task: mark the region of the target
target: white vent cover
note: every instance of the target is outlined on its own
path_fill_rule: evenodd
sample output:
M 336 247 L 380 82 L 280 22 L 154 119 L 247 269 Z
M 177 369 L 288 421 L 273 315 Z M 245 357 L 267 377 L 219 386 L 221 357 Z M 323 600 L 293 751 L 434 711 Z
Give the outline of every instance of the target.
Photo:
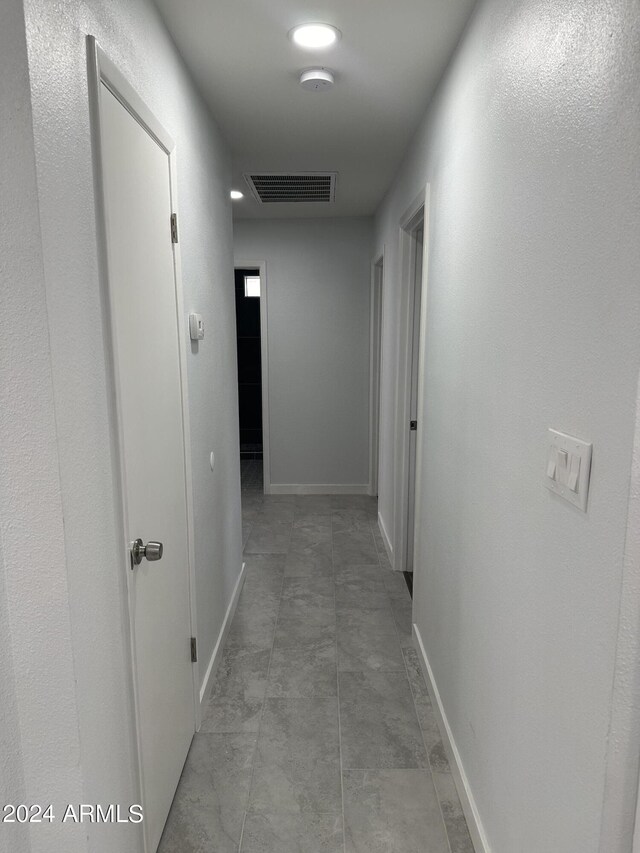
M 335 201 L 335 192 L 337 173 L 333 172 L 317 173 L 285 173 L 281 174 L 251 173 L 244 175 L 245 180 L 256 200 L 261 204 L 282 203 L 331 203 Z

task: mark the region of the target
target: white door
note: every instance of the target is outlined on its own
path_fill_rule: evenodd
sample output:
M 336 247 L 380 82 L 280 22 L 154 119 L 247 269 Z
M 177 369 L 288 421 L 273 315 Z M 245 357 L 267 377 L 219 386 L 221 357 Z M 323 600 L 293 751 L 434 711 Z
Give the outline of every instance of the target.
M 415 253 L 412 264 L 414 271 L 413 294 L 412 335 L 410 377 L 410 419 L 411 423 L 417 422 L 418 412 L 418 393 L 421 307 L 422 293 L 423 245 L 423 224 L 412 235 L 412 249 Z M 407 553 L 406 570 L 413 573 L 415 524 L 416 441 L 417 433 L 412 425 L 409 434 L 409 484 L 408 507 L 407 536 Z
M 185 456 L 176 279 L 170 223 L 172 208 L 169 154 L 101 82 L 100 87 L 100 117 L 109 289 L 124 496 L 127 546 L 136 539 L 163 542 L 163 556 L 155 562 L 144 558 L 133 569 L 127 567 L 145 832 L 148 853 L 156 850 L 195 728 L 195 710 L 190 643 L 190 593 Z

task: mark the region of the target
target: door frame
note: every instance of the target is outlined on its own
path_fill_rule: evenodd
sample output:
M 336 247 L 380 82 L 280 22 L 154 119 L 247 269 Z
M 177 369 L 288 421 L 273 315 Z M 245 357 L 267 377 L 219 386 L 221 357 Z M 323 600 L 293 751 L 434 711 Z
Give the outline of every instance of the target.
M 368 492 L 370 496 L 378 495 L 379 469 L 380 423 L 380 391 L 382 360 L 383 330 L 383 303 L 384 279 L 385 247 L 383 246 L 382 252 L 371 261 L 370 310 L 370 371 L 369 394 L 369 485 Z
M 262 401 L 263 462 L 263 494 L 271 494 L 270 455 L 269 387 L 268 334 L 268 310 L 267 265 L 266 261 L 254 261 L 234 260 L 234 270 L 246 268 L 258 269 L 261 281 L 260 302 L 261 371 Z
M 137 745 L 135 765 L 136 784 L 142 796 L 143 786 L 139 709 L 134 644 L 131 572 L 129 566 L 129 545 L 126 538 L 126 522 L 127 512 L 126 489 L 127 475 L 121 450 L 123 443 L 123 426 L 119 407 L 118 354 L 114 344 L 114 315 L 108 265 L 108 229 L 105 212 L 105 196 L 102 168 L 100 88 L 103 83 L 123 106 L 155 140 L 167 154 L 169 162 L 171 208 L 177 212 L 176 143 L 119 70 L 99 46 L 95 38 L 89 34 L 87 38 L 87 53 L 91 134 L 99 274 L 103 315 L 105 356 L 109 402 L 109 418 L 112 425 L 112 450 L 117 526 L 122 549 L 121 558 L 126 580 L 121 586 L 129 647 L 127 690 L 131 698 L 133 728 Z M 188 572 L 191 636 L 197 638 L 192 458 L 186 357 L 187 349 L 187 334 L 181 273 L 180 242 L 174 244 L 174 277 L 176 296 L 176 320 L 178 332 L 185 470 L 188 555 Z M 201 721 L 199 694 L 199 665 L 195 661 L 192 665 L 194 724 L 194 732 L 199 729 Z M 144 850 L 149 846 L 143 822 Z
M 411 371 L 413 348 L 413 311 L 415 300 L 415 230 L 423 224 L 423 250 L 421 286 L 422 290 L 418 363 L 418 412 L 423 407 L 421 402 L 424 370 L 424 335 L 426 316 L 429 231 L 429 184 L 419 193 L 400 219 L 399 226 L 400 289 L 401 301 L 398 347 L 398 361 L 396 379 L 396 452 L 394 484 L 395 504 L 394 570 L 407 571 L 408 537 L 414 536 L 414 565 L 418 563 L 415 543 L 415 530 L 408 531 L 410 466 L 410 439 L 409 428 L 411 397 Z M 417 497 L 419 493 L 421 457 L 420 447 L 422 431 L 419 417 L 416 439 L 414 518 L 419 518 Z
M 598 849 L 601 853 L 623 850 L 640 853 L 640 786 L 639 781 L 640 759 L 640 603 L 640 381 L 636 393 L 635 417 L 622 570 L 615 664 L 607 745 L 605 783 L 600 841 Z

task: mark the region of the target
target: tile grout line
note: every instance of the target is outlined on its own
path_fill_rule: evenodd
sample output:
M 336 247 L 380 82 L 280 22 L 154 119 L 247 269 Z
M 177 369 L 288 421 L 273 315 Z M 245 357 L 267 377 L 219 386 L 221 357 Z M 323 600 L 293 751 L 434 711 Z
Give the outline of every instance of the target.
M 334 642 L 336 651 L 336 698 L 338 719 L 339 765 L 340 772 L 343 844 L 342 849 L 346 853 L 346 831 L 344 769 L 340 703 L 338 637 L 337 626 L 337 592 L 334 535 L 335 520 L 332 511 L 331 524 L 331 563 L 334 594 L 334 608 L 336 620 L 336 633 Z M 251 771 L 247 804 L 244 814 L 238 849 L 239 853 L 244 843 L 245 824 L 250 811 L 249 804 L 254 780 L 259 739 L 263 724 L 270 675 L 278 626 L 280 622 L 286 575 L 284 570 L 281 584 L 279 604 L 277 610 L 266 678 L 265 694 L 262 705 Z M 393 621 L 395 632 L 403 662 L 402 669 L 393 672 L 404 672 L 408 682 L 414 711 L 427 757 L 428 764 L 423 770 L 429 769 L 429 774 L 438 800 L 439 810 L 444 827 L 449 853 L 452 849 L 449 834 L 442 810 L 442 804 L 433 777 L 433 770 L 424 734 L 417 711 L 416 698 L 409 675 L 409 668 L 402 644 L 400 627 L 393 613 Z M 289 537 L 289 549 L 284 556 L 285 564 L 291 545 L 295 515 L 294 510 L 294 520 L 291 525 Z M 390 606 L 394 597 L 391 590 L 387 589 L 385 584 L 386 599 Z M 378 566 L 381 570 L 380 553 L 376 546 L 376 553 L 378 557 Z M 369 528 L 373 537 L 372 526 L 375 520 L 369 518 Z
M 406 664 L 405 656 L 404 656 L 401 636 L 400 631 L 392 604 L 392 597 L 385 584 L 385 591 L 393 617 L 393 621 L 400 650 L 403 661 L 404 671 L 408 681 L 412 698 L 413 700 L 413 694 Z M 415 705 L 415 700 L 413 703 L 417 721 L 419 726 L 419 719 Z M 379 551 L 378 556 L 379 567 L 382 571 L 382 566 L 379 559 Z M 374 543 L 375 541 L 375 535 L 374 537 Z
M 396 621 L 394 612 L 394 623 L 400 646 L 404 669 L 409 685 L 413 706 L 425 751 L 427 759 L 429 773 L 436 796 L 441 817 L 445 832 L 449 853 L 453 853 L 448 827 L 444 815 L 441 798 L 437 787 L 435 783 L 433 766 L 431 760 L 429 747 L 425 737 L 425 734 L 421 725 L 416 702 L 416 696 L 410 679 L 405 649 L 402 645 L 400 634 L 400 630 Z M 389 600 L 391 601 L 393 595 L 386 589 Z M 380 553 L 376 546 L 379 558 Z M 370 524 L 373 526 L 373 519 Z
M 408 681 L 412 703 L 420 734 L 427 758 L 427 762 L 429 773 L 435 793 L 438 806 L 445 832 L 449 853 L 453 853 L 447 825 L 444 816 L 441 799 L 435 782 L 429 747 L 421 724 L 416 701 L 416 696 L 412 685 L 405 653 L 405 647 L 402 646 L 400 635 L 400 630 L 397 624 L 394 612 L 394 622 L 399 643 L 404 667 L 404 671 Z M 391 594 L 387 589 L 387 595 L 391 601 Z
M 442 786 L 439 753 L 435 751 L 432 758 L 429 749 L 429 742 L 435 746 L 436 740 L 430 737 L 431 727 L 430 709 L 426 706 L 422 709 L 422 703 L 418 705 L 418 698 L 422 699 L 422 680 L 416 672 L 415 652 L 408 653 L 413 649 L 413 643 L 407 639 L 406 632 L 407 613 L 405 607 L 399 607 L 397 613 L 393 609 L 393 603 L 400 600 L 400 587 L 396 588 L 395 584 L 382 583 L 387 596 L 383 596 L 392 613 L 393 632 L 384 635 L 389 639 L 395 637 L 402 659 L 402 665 L 397 669 L 387 669 L 385 665 L 380 669 L 374 671 L 382 675 L 387 672 L 401 678 L 401 673 L 404 673 L 410 688 L 410 704 L 404 706 L 408 709 L 412 707 L 421 734 L 416 744 L 422 742 L 427 763 L 419 769 L 424 784 L 430 778 L 438 804 L 438 813 L 441 818 L 441 826 L 444 831 L 445 844 L 438 844 L 438 850 L 450 853 L 457 849 L 458 841 L 458 825 L 457 815 L 449 815 L 448 807 L 449 801 L 453 801 L 453 794 L 449 791 L 448 780 L 445 779 L 446 785 Z M 256 729 L 254 746 L 247 756 L 248 760 L 245 766 L 245 783 L 248 787 L 246 795 L 235 800 L 239 805 L 243 804 L 243 809 L 239 811 L 237 827 L 239 831 L 238 840 L 234 846 L 235 853 L 240 853 L 247 846 L 260 839 L 262 844 L 267 840 L 264 833 L 268 833 L 268 826 L 263 825 L 262 818 L 258 818 L 257 823 L 255 815 L 261 815 L 261 810 L 255 811 L 250 807 L 253 797 L 253 787 L 255 783 L 255 772 L 260 755 L 259 746 L 261 735 L 269 730 L 264 729 L 264 716 L 266 712 L 266 705 L 270 692 L 270 674 L 273 668 L 273 660 L 278 628 L 286 623 L 286 615 L 282 618 L 282 606 L 284 602 L 284 589 L 287 578 L 287 562 L 292 549 L 295 545 L 293 535 L 298 511 L 294 501 L 294 513 L 290 528 L 288 549 L 285 554 L 271 554 L 267 556 L 276 557 L 274 569 L 279 565 L 279 561 L 284 561 L 280 566 L 282 573 L 280 591 L 272 586 L 274 598 L 278 599 L 277 605 L 274 599 L 274 608 L 272 628 L 272 643 L 265 643 L 266 637 L 262 636 L 262 642 L 263 654 L 269 653 L 268 663 L 265 676 L 265 687 L 261 706 L 254 721 Z M 357 532 L 355 527 L 347 525 L 348 513 L 345 506 L 345 512 L 334 514 L 333 500 L 329 510 L 331 514 L 329 528 L 331 536 L 330 552 L 330 564 L 333 587 L 335 630 L 334 640 L 335 658 L 335 678 L 338 748 L 339 746 L 339 765 L 341 796 L 341 812 L 335 815 L 335 804 L 332 811 L 318 810 L 317 815 L 333 816 L 333 821 L 327 820 L 326 832 L 333 825 L 332 837 L 336 845 L 333 849 L 342 853 L 347 853 L 346 840 L 346 781 L 345 777 L 347 770 L 366 774 L 371 768 L 346 767 L 341 720 L 341 708 L 339 678 L 340 674 L 339 665 L 339 638 L 337 616 L 337 592 L 340 585 L 337 582 L 338 573 L 335 558 L 336 550 L 342 566 L 343 554 L 341 547 L 343 539 L 339 536 L 338 548 L 335 548 L 335 535 L 342 532 L 341 527 L 346 524 L 345 532 Z M 382 563 L 384 552 L 378 549 L 374 533 L 376 521 L 375 517 L 369 515 L 367 527 L 373 536 L 377 559 L 371 559 L 372 564 L 377 564 L 379 572 L 378 577 L 384 581 L 384 576 L 387 572 L 386 568 Z M 343 821 L 342 826 L 343 841 L 341 845 L 335 834 L 335 820 L 340 813 Z M 354 579 L 360 579 L 357 584 L 358 589 L 369 588 L 366 581 L 356 570 L 353 574 Z M 247 496 L 247 509 L 251 516 L 254 508 L 252 492 L 245 492 L 242 497 Z M 344 601 L 341 596 L 341 607 L 359 607 L 356 599 L 352 605 L 348 600 Z M 246 833 L 246 820 L 252 818 L 248 837 Z M 348 620 L 351 609 L 342 610 L 344 618 Z M 255 556 L 258 560 L 262 559 L 261 555 L 255 554 L 247 555 L 248 561 Z M 369 667 L 363 665 L 352 672 L 366 671 Z M 341 499 L 338 499 L 336 509 L 343 510 Z M 313 835 L 312 827 L 308 825 L 304 831 Z M 311 571 L 310 578 L 318 577 L 317 571 Z M 279 510 L 275 519 L 271 520 L 270 525 L 280 518 Z M 402 598 L 407 597 L 407 590 L 402 588 Z M 433 824 L 437 823 L 436 812 L 433 812 Z M 245 644 L 239 648 L 247 650 L 251 647 Z M 204 734 L 216 737 L 217 733 L 213 732 Z M 350 827 L 350 833 L 355 829 L 353 823 Z M 349 567 L 349 558 L 344 564 Z M 297 564 L 293 562 L 291 567 L 295 568 Z M 417 802 L 425 802 L 419 797 Z M 306 825 L 307 821 L 302 821 L 302 826 Z M 354 517 L 360 513 L 354 511 Z M 379 622 L 377 628 L 382 628 Z M 321 831 L 324 836 L 325 829 Z M 445 812 L 448 816 L 445 820 Z M 349 547 L 346 552 L 350 553 Z M 364 732 L 368 731 L 365 726 Z
M 342 747 L 341 717 L 340 708 L 338 636 L 337 609 L 336 574 L 334 559 L 333 515 L 332 511 L 331 520 L 331 532 L 332 566 L 334 597 L 335 623 L 336 671 L 336 690 L 338 722 L 339 762 L 341 794 L 342 818 L 343 853 L 346 853 L 346 824 L 344 799 L 344 773 Z
M 283 573 L 280 592 L 280 598 L 275 622 L 265 683 L 265 693 L 263 697 L 262 705 L 256 738 L 247 797 L 246 806 L 244 813 L 238 847 L 238 853 L 241 853 L 244 840 L 244 833 L 246 821 L 248 815 L 250 799 L 252 792 L 259 741 L 267 698 L 269 679 L 277 630 L 284 590 L 285 575 L 283 567 Z
M 409 683 L 414 709 L 417 718 L 422 740 L 427 758 L 429 773 L 436 796 L 441 817 L 445 832 L 449 853 L 453 853 L 449 832 L 443 811 L 441 798 L 435 783 L 433 766 L 431 761 L 430 752 L 425 736 L 424 732 L 420 724 L 420 720 L 416 703 L 416 698 L 409 674 L 406 657 L 403 650 L 402 654 L 406 672 Z
M 395 618 L 395 613 L 393 613 L 395 627 L 404 667 L 404 671 L 409 687 L 414 712 L 427 759 L 428 770 L 432 783 L 438 804 L 439 811 L 444 829 L 449 853 L 453 853 L 448 829 L 442 808 L 442 802 L 435 782 L 431 760 L 430 753 L 420 721 L 416 702 L 416 698 L 409 674 L 405 650 L 402 644 L 400 633 L 400 629 Z M 385 590 L 391 606 L 392 595 L 385 586 Z M 376 544 L 376 548 L 379 558 L 380 554 Z M 372 527 L 373 527 L 373 520 L 369 520 Z M 379 559 L 379 563 L 381 570 L 382 568 Z

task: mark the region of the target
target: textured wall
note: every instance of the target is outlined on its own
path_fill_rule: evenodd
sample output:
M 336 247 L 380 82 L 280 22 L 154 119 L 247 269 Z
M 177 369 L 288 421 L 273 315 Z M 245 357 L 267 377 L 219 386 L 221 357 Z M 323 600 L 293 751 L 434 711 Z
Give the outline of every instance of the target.
M 372 221 L 367 218 L 340 218 L 333 220 L 238 220 L 233 224 L 236 262 L 267 262 L 271 482 L 275 484 L 364 484 L 368 483 L 369 313 Z
M 21 3 L 11 0 L 4 5 L 0 33 L 0 103 L 3 115 L 0 154 L 0 181 L 2 201 L 2 240 L 0 244 L 0 444 L 2 467 L 0 482 L 0 701 L 1 806 L 7 803 L 53 803 L 58 814 L 63 803 L 82 797 L 82 781 L 79 765 L 79 738 L 68 606 L 68 583 L 65 566 L 63 521 L 56 442 L 54 408 L 38 210 L 25 35 Z M 82 850 L 82 832 L 56 824 L 49 827 L 1 827 L 0 848 L 7 853 L 18 851 Z
M 15 337 L 7 349 L 5 332 L 16 319 L 14 306 L 8 311 L 7 299 L 16 276 L 22 276 L 12 259 L 12 255 L 22 259 L 32 241 L 29 235 L 34 226 L 32 218 L 28 229 L 29 217 L 35 214 L 35 200 L 33 171 L 31 167 L 31 193 L 26 193 L 19 183 L 29 170 L 28 162 L 17 172 L 14 167 L 15 154 L 30 142 L 29 128 L 30 112 L 23 103 L 24 96 L 28 94 L 28 80 L 26 46 L 21 1 L 11 0 L 4 10 L 3 26 L 0 32 L 0 112 L 8 121 L 2 123 L 12 131 L 3 133 L 3 144 L 0 148 L 0 187 L 3 199 L 10 198 L 15 201 L 24 192 L 24 208 L 18 208 L 18 222 L 12 205 L 3 204 L 0 211 L 3 240 L 0 246 L 0 333 L 0 353 L 0 398 L 5 405 L 0 410 L 0 451 L 4 471 L 8 459 L 16 456 L 15 437 L 11 432 L 12 422 L 6 407 L 12 382 L 7 367 L 19 356 L 20 348 Z M 4 651 L 0 656 L 0 744 L 0 803 L 23 802 L 25 791 L 19 725 L 19 713 L 13 669 L 13 653 L 6 584 L 6 568 L 2 545 L 12 533 L 6 527 L 4 511 L 0 517 L 0 648 Z M 0 836 L 0 853 L 30 853 L 29 836 L 18 827 L 6 826 Z M 1 487 L 4 479 L 0 482 L 2 506 L 5 510 L 14 500 L 13 492 Z M 15 552 L 18 546 L 14 536 L 8 546 Z
M 386 244 L 385 334 L 391 345 L 397 326 L 398 221 L 427 180 L 432 190 L 426 365 L 422 421 L 422 495 L 415 615 L 492 849 L 498 853 L 594 853 L 598 850 L 605 793 L 605 772 L 625 541 L 640 348 L 640 183 L 637 163 L 640 138 L 640 7 L 635 0 L 488 0 L 479 4 L 433 105 L 377 218 L 377 245 Z M 586 516 L 544 489 L 545 439 L 548 426 L 594 441 L 592 489 Z M 394 434 L 389 420 L 383 422 L 381 508 L 385 522 L 393 517 Z M 633 769 L 613 763 L 608 774 L 618 780 L 618 798 L 634 796 Z M 385 348 L 383 411 L 390 407 L 396 361 L 392 345 Z M 602 850 L 629 853 L 629 835 L 605 835 Z
M 152 3 L 143 0 L 108 2 L 71 0 L 60 5 L 41 0 L 26 0 L 25 9 L 42 248 L 51 367 L 38 372 L 52 383 L 58 458 L 47 456 L 41 441 L 39 454 L 58 467 L 63 518 L 81 749 L 75 763 L 82 766 L 85 802 L 128 802 L 135 789 L 130 708 L 127 687 L 127 618 L 121 602 L 125 582 L 118 531 L 102 299 L 98 278 L 86 66 L 86 34 L 92 34 L 177 141 L 178 201 L 186 314 L 191 309 L 203 313 L 208 337 L 187 353 L 194 485 L 198 619 L 201 672 L 206 668 L 241 566 L 237 416 L 228 153 L 218 131 L 190 81 Z M 135 849 L 137 842 L 125 829 L 88 828 L 91 850 Z M 30 343 L 26 374 L 39 369 Z M 45 732 L 58 738 L 58 722 L 53 716 Z M 43 504 L 36 478 L 30 500 Z M 209 469 L 209 451 L 216 454 L 215 472 Z
M 2 755 L 2 764 L 0 772 L 0 804 L 4 804 L 25 802 L 25 787 L 22 767 L 21 740 L 19 726 L 19 710 L 17 702 L 13 669 L 14 660 L 9 622 L 7 595 L 2 552 L 0 548 L 0 646 L 3 650 L 0 660 L 0 694 L 2 698 L 0 705 L 0 755 Z M 28 835 L 22 826 L 5 824 L 0 837 L 0 853 L 30 853 L 31 848 Z

